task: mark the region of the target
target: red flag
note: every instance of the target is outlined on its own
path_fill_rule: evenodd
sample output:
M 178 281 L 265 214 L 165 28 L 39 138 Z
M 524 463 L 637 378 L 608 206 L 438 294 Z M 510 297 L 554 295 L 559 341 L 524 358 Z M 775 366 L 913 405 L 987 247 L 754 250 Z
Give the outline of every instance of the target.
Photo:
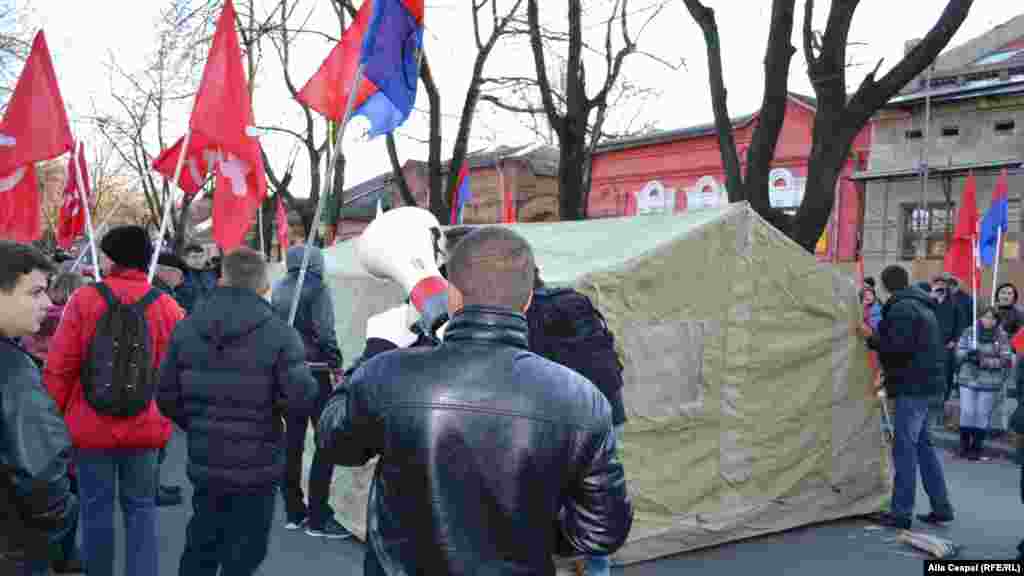
M 335 122 L 342 122 L 345 109 L 358 66 L 364 35 L 372 14 L 373 1 L 364 1 L 351 25 L 346 29 L 341 38 L 316 72 L 299 92 L 297 100 Z M 357 109 L 376 91 L 376 87 L 366 78 L 361 81 L 352 110 Z
M 209 176 L 215 160 L 215 152 L 211 149 L 209 140 L 199 133 L 192 133 L 189 139 L 189 145 L 182 171 L 178 183 L 178 187 L 185 192 L 187 196 L 192 196 L 198 192 Z M 171 147 L 163 151 L 153 162 L 153 168 L 169 180 L 173 179 L 184 138 L 183 136 Z
M 15 87 L 0 127 L 0 234 L 20 242 L 29 242 L 41 238 L 40 193 L 33 163 L 55 157 L 71 150 L 73 143 L 63 102 L 44 35 L 41 30 L 35 37 L 29 57 Z
M 66 249 L 70 248 L 74 240 L 86 232 L 86 219 L 78 183 L 78 174 L 80 170 L 86 198 L 91 202 L 92 198 L 92 193 L 83 147 L 79 151 L 77 162 L 69 158 L 63 197 L 63 201 L 58 218 L 58 225 L 56 233 L 58 245 Z
M 241 244 L 251 225 L 255 211 L 266 196 L 266 184 L 260 146 L 256 138 L 248 133 L 253 119 L 251 102 L 242 61 L 242 55 L 235 29 L 235 12 L 231 0 L 226 0 L 224 8 L 218 21 L 190 120 L 190 128 L 193 133 L 209 140 L 208 149 L 215 152 L 206 160 L 214 166 L 217 173 L 213 214 L 213 235 L 222 252 L 229 252 Z
M 972 285 L 972 268 L 976 265 L 975 244 L 977 239 L 978 217 L 976 202 L 976 186 L 973 173 L 969 173 L 961 198 L 961 205 L 958 211 L 958 218 L 951 243 L 945 257 L 944 264 L 944 271 L 949 272 L 960 280 L 962 285 Z M 974 271 L 973 276 L 979 276 L 978 272 Z
M 1022 328 L 1013 336 L 1010 343 L 1016 352 L 1024 351 L 1024 328 Z
M 288 227 L 287 214 L 281 196 L 279 192 L 277 196 L 276 217 L 276 231 L 281 255 L 283 260 L 288 247 Z
M 53 158 L 71 150 L 73 146 L 73 140 L 47 45 L 42 30 L 35 37 L 30 54 L 12 95 L 0 127 L 0 154 L 0 174 L 8 175 L 26 164 Z
M 0 177 L 0 236 L 22 243 L 28 243 L 41 238 L 42 232 L 40 206 L 40 193 L 34 163 L 29 162 L 5 177 Z

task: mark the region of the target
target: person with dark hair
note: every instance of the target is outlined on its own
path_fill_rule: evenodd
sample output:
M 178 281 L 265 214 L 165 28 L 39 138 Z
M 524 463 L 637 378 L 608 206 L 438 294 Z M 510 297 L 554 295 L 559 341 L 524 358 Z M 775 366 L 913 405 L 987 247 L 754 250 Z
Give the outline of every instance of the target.
M 67 428 L 54 401 L 44 388 L 39 367 L 15 340 L 38 331 L 50 302 L 47 293 L 47 277 L 56 270 L 55 265 L 34 247 L 0 239 L 0 366 L 4 367 L 0 387 L 0 507 L 6 512 L 0 519 L 0 573 L 24 576 L 46 576 L 50 570 L 50 548 L 60 544 L 78 521 L 78 500 L 72 490 L 69 474 L 71 443 Z M 59 566 L 61 572 L 79 566 Z
M 323 413 L 317 431 L 317 444 L 343 466 L 361 466 L 374 456 L 380 456 L 370 493 L 364 574 L 555 574 L 552 555 L 610 555 L 624 544 L 634 518 L 621 463 L 618 459 L 611 407 L 598 389 L 582 375 L 528 351 L 527 323 L 524 314 L 532 301 L 535 267 L 532 250 L 523 238 L 507 228 L 489 227 L 473 231 L 456 245 L 447 262 L 450 319 L 441 345 L 380 353 L 358 367 L 349 380 L 336 388 Z
M 978 324 L 966 330 L 960 340 L 956 355 L 959 366 L 958 378 L 960 398 L 960 433 L 961 439 L 960 456 L 974 461 L 979 460 L 983 453 L 984 442 L 990 428 L 993 410 L 1004 387 L 1010 380 L 1010 370 L 1013 359 L 1013 352 L 1006 334 L 1000 326 L 997 308 L 988 305 L 980 314 Z
M 158 397 L 160 409 L 188 434 L 188 476 L 194 488 L 192 500 L 193 514 L 187 527 L 185 548 L 180 561 L 180 575 L 254 574 L 266 557 L 277 494 L 285 467 L 285 415 L 292 412 L 306 414 L 316 395 L 316 385 L 305 362 L 305 350 L 299 334 L 276 315 L 270 303 L 270 287 L 265 259 L 261 253 L 242 247 L 224 257 L 221 284 L 176 328 L 161 370 Z
M 197 244 L 188 244 L 185 249 L 183 276 L 182 282 L 174 291 L 175 298 L 188 314 L 192 313 L 198 302 L 207 297 L 217 285 L 217 275 L 216 271 L 208 267 L 206 252 L 203 247 Z
M 892 454 L 895 471 L 891 510 L 878 514 L 877 521 L 886 526 L 902 529 L 910 529 L 916 493 L 916 476 L 919 468 L 925 490 L 931 502 L 931 512 L 917 516 L 923 522 L 937 524 L 953 521 L 953 512 L 941 463 L 930 439 L 928 419 L 929 398 L 940 392 L 944 383 L 944 352 L 933 300 L 921 289 L 910 287 L 908 272 L 902 266 L 890 265 L 881 274 L 882 289 L 891 295 L 882 309 L 882 318 L 876 331 L 862 323 L 861 329 L 870 348 L 878 351 L 884 377 L 882 381 L 886 396 L 893 399 L 895 407 Z
M 965 317 L 961 309 L 954 300 L 950 283 L 946 275 L 935 277 L 932 284 L 926 288 L 935 303 L 935 312 L 939 327 L 944 348 L 943 354 L 944 370 L 943 388 L 935 399 L 938 423 L 941 425 L 944 415 L 944 402 L 950 397 L 954 384 L 957 363 L 956 356 L 957 344 L 965 330 L 970 327 L 972 319 Z
M 328 499 L 334 466 L 318 451 L 314 452 L 308 480 L 309 499 L 305 503 L 301 484 L 303 456 L 306 444 L 307 429 L 310 425 L 315 429 L 319 415 L 333 387 L 332 380 L 339 380 L 343 360 L 336 335 L 333 297 L 324 279 L 324 258 L 320 248 L 312 248 L 293 325 L 304 341 L 307 361 L 318 367 L 313 373 L 319 385 L 318 398 L 310 413 L 290 412 L 287 429 L 287 453 L 284 484 L 282 488 L 286 511 L 286 529 L 295 530 L 305 527 L 307 535 L 332 539 L 351 538 L 351 533 L 336 520 Z M 306 249 L 305 245 L 289 247 L 286 256 L 287 274 L 272 289 L 272 305 L 282 321 L 288 322 Z
M 149 339 L 137 349 L 146 356 L 152 376 L 162 360 L 175 325 L 185 314 L 175 301 L 151 286 L 146 276 L 153 253 L 148 233 L 140 226 L 121 226 L 107 232 L 100 245 L 101 268 L 105 270 L 102 282 L 78 289 L 70 299 L 51 343 L 44 373 L 46 386 L 66 420 L 76 452 L 75 461 L 82 501 L 83 550 L 89 576 L 111 576 L 114 572 L 114 514 L 115 494 L 123 512 L 125 529 L 125 576 L 148 576 L 158 572 L 157 512 L 156 507 L 158 450 L 166 445 L 172 433 L 171 423 L 160 413 L 153 396 L 119 416 L 107 411 L 118 409 L 97 401 L 96 388 L 125 390 L 124 374 L 106 371 L 106 366 L 124 366 L 119 361 L 97 361 L 94 354 L 105 349 L 118 358 L 135 362 L 140 357 L 119 355 L 111 346 L 126 334 L 107 331 L 126 324 L 110 321 L 112 313 L 135 305 Z M 150 392 L 151 379 L 147 377 L 136 389 Z M 134 348 L 122 347 L 123 354 L 131 354 Z
M 50 340 L 55 332 L 66 305 L 72 293 L 80 287 L 91 281 L 80 274 L 72 272 L 62 272 L 55 275 L 51 280 L 47 293 L 52 303 L 38 332 L 22 339 L 22 345 L 28 352 L 38 359 L 41 365 L 45 362 Z
M 533 300 L 526 313 L 529 330 L 529 350 L 578 372 L 593 383 L 609 402 L 617 439 L 621 440 L 626 417 L 622 393 L 624 367 L 615 348 L 615 340 L 603 316 L 587 296 L 576 290 L 565 287 L 548 287 L 543 280 L 538 266 L 535 272 Z M 590 556 L 583 561 L 584 573 L 588 576 L 608 576 L 611 568 L 611 558 L 605 555 Z
M 878 300 L 875 288 L 871 286 L 866 285 L 861 289 L 859 294 L 863 310 L 862 320 L 869 325 L 872 329 L 876 329 L 881 319 L 881 305 Z

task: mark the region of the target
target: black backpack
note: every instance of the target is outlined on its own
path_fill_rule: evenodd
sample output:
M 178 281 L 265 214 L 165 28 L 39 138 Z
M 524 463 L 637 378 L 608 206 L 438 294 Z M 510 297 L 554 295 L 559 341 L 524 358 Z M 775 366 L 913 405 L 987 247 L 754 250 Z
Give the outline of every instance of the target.
M 154 398 L 157 378 L 153 363 L 152 345 L 145 316 L 145 309 L 163 294 L 156 288 L 151 288 L 140 301 L 130 304 L 121 303 L 107 285 L 102 282 L 94 285 L 106 301 L 107 307 L 98 323 L 83 366 L 81 378 L 85 399 L 97 413 L 117 417 L 132 417 L 142 412 Z
M 615 349 L 615 340 L 602 314 L 593 305 L 589 298 L 576 290 L 565 288 L 535 290 L 533 299 L 526 313 L 529 326 L 528 340 L 530 350 L 550 360 L 572 369 L 586 377 L 608 397 L 621 388 L 623 366 Z M 610 376 L 614 376 L 614 381 L 608 382 Z

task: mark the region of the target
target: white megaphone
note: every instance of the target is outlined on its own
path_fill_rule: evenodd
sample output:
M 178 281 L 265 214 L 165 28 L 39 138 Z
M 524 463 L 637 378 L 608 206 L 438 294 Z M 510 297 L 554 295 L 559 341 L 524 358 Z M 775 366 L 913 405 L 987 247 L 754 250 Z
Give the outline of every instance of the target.
M 428 211 L 417 207 L 401 207 L 382 213 L 378 207 L 377 216 L 362 233 L 356 243 L 357 256 L 361 264 L 371 276 L 397 282 L 409 297 L 411 303 L 419 314 L 419 324 L 425 334 L 431 335 L 447 320 L 448 306 L 448 283 L 441 275 L 436 260 L 441 240 L 441 225 L 434 215 Z

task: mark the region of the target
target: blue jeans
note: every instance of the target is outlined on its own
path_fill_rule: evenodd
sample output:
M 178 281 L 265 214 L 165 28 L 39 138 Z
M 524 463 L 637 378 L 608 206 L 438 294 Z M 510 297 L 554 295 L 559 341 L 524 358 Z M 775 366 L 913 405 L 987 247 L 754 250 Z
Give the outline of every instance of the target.
M 83 554 L 89 576 L 114 576 L 114 498 L 117 493 L 125 524 L 125 561 L 124 576 L 150 576 L 158 573 L 157 516 L 155 501 L 157 449 L 122 449 L 118 450 L 79 450 L 77 455 L 83 542 Z
M 919 467 L 924 488 L 931 502 L 932 511 L 941 515 L 952 515 L 953 511 L 949 499 L 941 463 L 930 439 L 928 417 L 929 398 L 924 396 L 900 396 L 895 398 L 893 457 L 895 475 L 891 509 L 891 513 L 899 517 L 909 519 L 914 511 L 916 491 L 916 476 Z
M 184 576 L 217 576 L 219 569 L 221 576 L 249 576 L 254 574 L 267 555 L 271 527 L 277 494 L 276 487 L 269 487 L 265 492 L 253 493 L 219 493 L 197 484 L 192 498 L 193 514 L 187 527 L 185 548 L 180 561 L 179 575 Z
M 13 561 L 0 558 L 0 574 L 15 576 L 49 576 L 50 572 L 50 562 L 46 560 L 23 560 Z

